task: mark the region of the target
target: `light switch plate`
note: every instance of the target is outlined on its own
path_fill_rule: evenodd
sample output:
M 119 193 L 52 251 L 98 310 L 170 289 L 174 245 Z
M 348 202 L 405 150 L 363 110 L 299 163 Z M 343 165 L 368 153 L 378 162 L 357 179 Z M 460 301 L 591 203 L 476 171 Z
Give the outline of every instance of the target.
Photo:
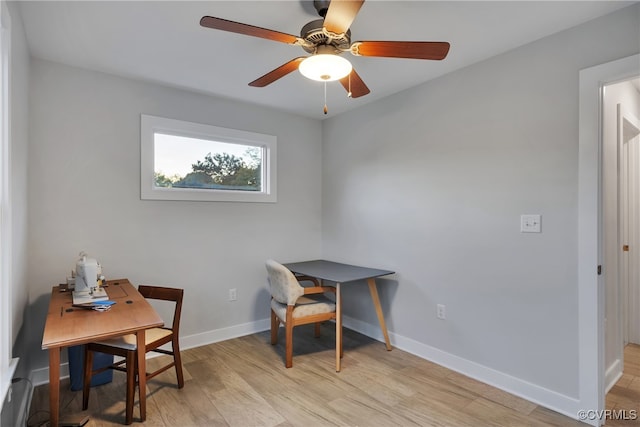
M 541 233 L 541 215 L 537 214 L 522 214 L 521 217 L 521 232 L 526 233 Z

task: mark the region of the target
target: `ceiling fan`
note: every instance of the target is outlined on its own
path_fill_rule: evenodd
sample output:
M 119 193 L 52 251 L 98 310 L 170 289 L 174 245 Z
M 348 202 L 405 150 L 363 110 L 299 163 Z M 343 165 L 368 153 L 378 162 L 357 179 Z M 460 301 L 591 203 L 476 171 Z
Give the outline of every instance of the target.
M 312 21 L 303 26 L 300 37 L 276 31 L 205 15 L 200 21 L 201 26 L 300 46 L 311 55 L 298 57 L 293 59 L 251 82 L 249 86 L 264 87 L 287 75 L 297 69 L 306 77 L 323 82 L 339 80 L 350 97 L 356 98 L 370 93 L 369 89 L 354 69 L 349 61 L 340 55 L 347 51 L 356 56 L 421 59 L 426 60 L 443 60 L 447 55 L 451 45 L 447 42 L 409 41 L 357 41 L 352 43 L 350 27 L 365 0 L 315 0 L 314 5 L 322 19 Z

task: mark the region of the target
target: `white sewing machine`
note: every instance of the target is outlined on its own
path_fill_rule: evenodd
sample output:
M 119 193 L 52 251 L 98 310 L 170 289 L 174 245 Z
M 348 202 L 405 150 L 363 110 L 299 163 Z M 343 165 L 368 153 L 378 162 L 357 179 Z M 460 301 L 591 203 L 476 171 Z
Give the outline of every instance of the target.
M 100 264 L 94 258 L 87 258 L 86 254 L 81 254 L 81 258 L 76 262 L 75 279 L 75 284 L 73 294 L 73 304 L 81 304 L 108 299 L 106 292 L 98 283 L 98 279 L 102 272 Z

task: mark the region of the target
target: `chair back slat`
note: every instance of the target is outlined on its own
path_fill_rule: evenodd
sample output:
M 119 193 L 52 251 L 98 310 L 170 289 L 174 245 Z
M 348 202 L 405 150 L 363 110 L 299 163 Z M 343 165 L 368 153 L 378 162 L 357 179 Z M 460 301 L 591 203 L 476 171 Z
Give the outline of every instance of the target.
M 139 285 L 138 290 L 146 299 L 153 299 L 174 302 L 175 304 L 172 325 L 173 332 L 177 335 L 179 334 L 179 328 L 184 291 L 183 289 L 145 285 Z

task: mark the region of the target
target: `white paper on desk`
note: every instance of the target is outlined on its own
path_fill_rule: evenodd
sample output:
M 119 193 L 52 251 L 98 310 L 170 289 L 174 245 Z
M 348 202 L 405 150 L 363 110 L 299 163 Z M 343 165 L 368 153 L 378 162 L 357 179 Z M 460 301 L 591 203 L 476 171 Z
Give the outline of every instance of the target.
M 97 288 L 93 292 L 87 291 L 73 291 L 73 304 L 85 304 L 92 303 L 98 301 L 108 300 L 108 296 L 106 292 L 103 288 Z

